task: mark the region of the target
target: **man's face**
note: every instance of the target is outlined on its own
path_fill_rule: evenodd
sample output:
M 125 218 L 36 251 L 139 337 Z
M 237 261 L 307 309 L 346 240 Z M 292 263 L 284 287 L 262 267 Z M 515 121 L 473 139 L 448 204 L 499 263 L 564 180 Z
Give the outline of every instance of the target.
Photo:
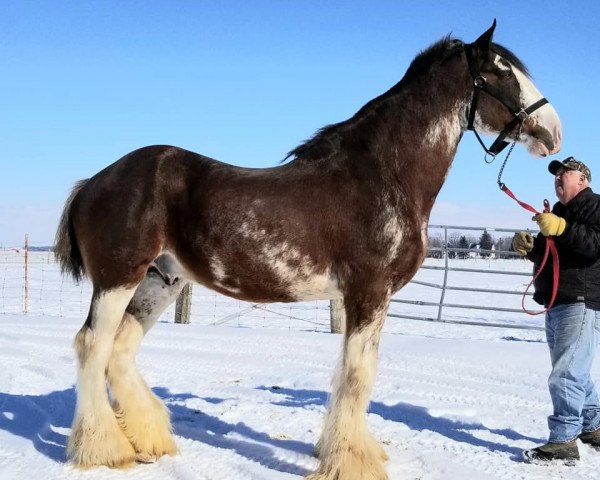
M 555 191 L 558 198 L 561 203 L 566 204 L 580 192 L 584 187 L 585 182 L 583 173 L 574 170 L 564 169 L 562 168 L 557 171 L 555 178 Z

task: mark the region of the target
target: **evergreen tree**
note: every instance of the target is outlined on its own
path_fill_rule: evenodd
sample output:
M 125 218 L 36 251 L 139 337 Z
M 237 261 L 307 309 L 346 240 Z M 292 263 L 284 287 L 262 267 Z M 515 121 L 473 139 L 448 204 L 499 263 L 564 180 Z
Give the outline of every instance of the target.
M 481 250 L 491 250 L 494 243 L 493 244 L 493 239 L 491 235 L 486 231 L 488 230 L 484 230 L 479 240 L 479 245 Z M 487 253 L 482 253 L 481 255 L 485 258 L 489 256 L 491 254 Z
M 457 247 L 463 249 L 468 249 L 470 246 L 469 242 L 464 234 L 459 239 Z M 459 258 L 463 259 L 468 257 L 468 252 L 459 252 L 458 254 Z

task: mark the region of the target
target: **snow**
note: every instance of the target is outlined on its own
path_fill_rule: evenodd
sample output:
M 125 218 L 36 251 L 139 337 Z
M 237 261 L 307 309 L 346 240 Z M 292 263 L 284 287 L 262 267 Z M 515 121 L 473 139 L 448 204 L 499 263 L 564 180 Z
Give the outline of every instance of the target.
M 339 352 L 341 336 L 326 333 L 305 318 L 324 320 L 327 310 L 312 303 L 293 311 L 295 318 L 271 322 L 265 313 L 255 329 L 244 314 L 224 325 L 210 325 L 233 310 L 245 311 L 246 307 L 231 300 L 227 311 L 218 311 L 205 323 L 193 317 L 191 325 L 174 325 L 167 314 L 146 337 L 138 356 L 139 366 L 147 381 L 170 409 L 179 454 L 121 471 L 101 467 L 81 472 L 65 462 L 65 446 L 70 430 L 75 400 L 74 383 L 76 368 L 71 342 L 81 324 L 88 299 L 83 286 L 70 286 L 67 280 L 60 280 L 54 266 L 48 263 L 42 280 L 50 294 L 38 292 L 39 277 L 32 271 L 30 314 L 21 313 L 3 296 L 0 322 L 0 479 L 198 479 L 299 480 L 318 465 L 311 452 L 320 432 L 332 374 Z M 582 479 L 596 478 L 600 467 L 600 453 L 580 443 L 581 460 L 574 468 L 558 464 L 543 466 L 522 463 L 520 452 L 547 440 L 546 416 L 552 411 L 546 384 L 550 367 L 547 348 L 541 331 L 449 324 L 389 318 L 382 338 L 378 374 L 367 419 L 370 429 L 384 446 L 390 458 L 386 466 L 391 480 Z M 542 319 L 505 312 L 448 309 L 447 318 L 541 325 Z M 529 278 L 506 275 L 502 280 L 479 274 L 456 272 L 453 281 L 522 291 Z M 521 299 L 499 294 L 484 294 L 488 301 L 517 307 Z M 530 269 L 529 264 L 484 260 L 495 268 Z M 411 285 L 400 295 L 427 298 L 428 294 Z M 421 280 L 439 282 L 439 271 L 421 270 Z M 455 291 L 455 303 L 476 303 L 472 295 Z M 417 305 L 394 304 L 393 309 L 423 314 Z M 11 289 L 10 274 L 17 274 L 6 266 L 1 289 Z M 596 363 L 592 372 L 596 379 L 600 373 Z M 428 296 L 436 301 L 440 292 Z M 288 307 L 270 306 L 274 311 Z

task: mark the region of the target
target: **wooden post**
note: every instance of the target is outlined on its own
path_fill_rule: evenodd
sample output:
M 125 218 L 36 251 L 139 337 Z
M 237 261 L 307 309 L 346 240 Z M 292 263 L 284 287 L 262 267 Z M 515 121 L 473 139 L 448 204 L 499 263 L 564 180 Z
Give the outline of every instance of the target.
M 342 333 L 345 323 L 345 309 L 343 299 L 331 299 L 330 302 L 330 323 L 331 333 Z
M 191 281 L 183 288 L 176 301 L 175 319 L 175 323 L 182 324 L 189 324 L 190 322 L 191 307 L 192 291 L 192 286 Z
M 23 313 L 28 313 L 28 236 L 26 233 L 25 237 L 24 250 L 24 288 L 23 309 Z

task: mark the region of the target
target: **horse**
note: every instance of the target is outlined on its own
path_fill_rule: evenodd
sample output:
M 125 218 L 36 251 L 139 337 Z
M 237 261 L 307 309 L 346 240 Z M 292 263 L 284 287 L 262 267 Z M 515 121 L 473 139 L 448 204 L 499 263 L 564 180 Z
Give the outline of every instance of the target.
M 149 389 L 134 363 L 140 343 L 162 311 L 188 282 L 196 282 L 225 295 L 252 302 L 291 302 L 310 299 L 343 299 L 346 319 L 341 356 L 334 377 L 322 434 L 314 449 L 320 464 L 309 480 L 385 480 L 387 454 L 367 428 L 366 413 L 375 376 L 380 336 L 391 296 L 412 278 L 426 257 L 428 220 L 435 199 L 447 175 L 462 136 L 467 130 L 500 136 L 502 145 L 512 141 L 525 145 L 532 156 L 543 157 L 560 151 L 561 125 L 557 113 L 536 88 L 524 64 L 511 51 L 492 41 L 495 23 L 471 44 L 447 35 L 417 55 L 399 82 L 361 108 L 350 119 L 325 127 L 295 149 L 277 166 L 261 169 L 236 167 L 174 146 L 149 146 L 133 151 L 90 178 L 77 183 L 66 202 L 56 236 L 55 253 L 63 271 L 78 279 L 87 274 L 93 286 L 89 313 L 74 342 L 78 368 L 76 408 L 67 450 L 70 460 L 78 467 L 106 466 L 117 467 L 154 460 L 177 451 L 167 408 Z

